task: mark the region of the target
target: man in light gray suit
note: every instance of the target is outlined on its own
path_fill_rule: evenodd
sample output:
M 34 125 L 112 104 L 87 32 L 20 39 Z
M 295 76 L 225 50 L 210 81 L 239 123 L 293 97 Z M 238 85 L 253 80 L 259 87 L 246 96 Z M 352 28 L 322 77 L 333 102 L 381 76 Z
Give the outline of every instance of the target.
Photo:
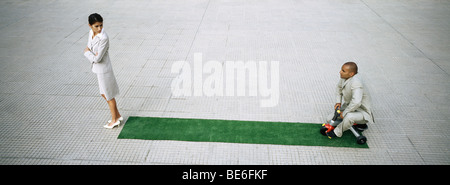
M 338 137 L 342 136 L 343 132 L 349 129 L 356 123 L 359 127 L 365 128 L 367 123 L 374 123 L 374 119 L 372 114 L 370 98 L 358 74 L 358 68 L 355 62 L 346 62 L 342 67 L 340 73 L 341 78 L 337 85 L 336 90 L 336 100 L 335 109 L 339 108 L 341 111 L 340 119 L 343 121 L 338 125 L 331 131 L 326 134 L 331 138 Z M 328 122 L 333 118 L 334 113 L 327 117 Z

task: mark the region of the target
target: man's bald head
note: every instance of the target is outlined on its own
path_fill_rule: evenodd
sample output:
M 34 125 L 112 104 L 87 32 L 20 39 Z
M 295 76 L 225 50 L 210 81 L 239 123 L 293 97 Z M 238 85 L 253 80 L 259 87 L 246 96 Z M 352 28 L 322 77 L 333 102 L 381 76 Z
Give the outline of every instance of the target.
M 348 79 L 352 77 L 358 73 L 358 68 L 356 64 L 357 63 L 351 62 L 347 62 L 345 63 L 344 63 L 341 69 L 340 73 L 340 77 L 344 79 Z
M 349 61 L 351 62 L 347 62 L 343 64 L 343 66 L 347 66 L 349 71 L 351 72 L 355 72 L 353 73 L 356 74 L 358 73 L 358 68 L 356 63 Z

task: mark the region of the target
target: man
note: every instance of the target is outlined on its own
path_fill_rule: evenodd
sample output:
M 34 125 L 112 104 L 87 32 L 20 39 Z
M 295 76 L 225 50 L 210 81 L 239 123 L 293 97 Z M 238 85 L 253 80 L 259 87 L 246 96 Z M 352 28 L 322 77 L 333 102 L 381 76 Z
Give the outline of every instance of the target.
M 346 62 L 342 67 L 340 73 L 341 78 L 337 85 L 336 90 L 336 103 L 334 107 L 335 109 L 338 108 L 341 110 L 340 118 L 342 122 L 336 126 L 332 126 L 328 125 L 329 129 L 326 134 L 329 138 L 340 137 L 342 136 L 343 132 L 349 129 L 356 123 L 359 128 L 368 128 L 365 124 L 369 122 L 374 123 L 373 115 L 372 115 L 370 98 L 368 95 L 358 74 L 358 68 L 355 62 Z M 334 115 L 332 114 L 327 117 L 328 124 Z

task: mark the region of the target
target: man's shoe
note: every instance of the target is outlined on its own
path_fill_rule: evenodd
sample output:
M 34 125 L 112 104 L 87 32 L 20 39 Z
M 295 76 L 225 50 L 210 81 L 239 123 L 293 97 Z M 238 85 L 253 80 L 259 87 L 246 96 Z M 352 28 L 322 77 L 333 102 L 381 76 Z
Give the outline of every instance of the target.
M 334 134 L 334 130 L 330 130 L 332 131 L 326 133 L 329 139 L 336 138 L 337 137 L 335 133 Z
M 368 128 L 367 124 L 354 124 L 353 127 L 354 129 L 361 132 L 368 129 Z

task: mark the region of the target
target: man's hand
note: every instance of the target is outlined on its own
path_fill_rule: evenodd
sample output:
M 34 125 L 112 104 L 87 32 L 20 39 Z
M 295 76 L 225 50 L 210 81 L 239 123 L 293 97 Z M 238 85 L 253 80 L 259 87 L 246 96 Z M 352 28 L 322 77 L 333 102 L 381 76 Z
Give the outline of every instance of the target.
M 340 110 L 341 106 L 341 103 L 336 103 L 334 107 L 335 110 L 338 109 Z M 341 111 L 340 118 L 343 119 L 343 116 Z
M 339 110 L 341 106 L 341 103 L 336 103 L 334 107 L 335 111 L 338 107 Z

